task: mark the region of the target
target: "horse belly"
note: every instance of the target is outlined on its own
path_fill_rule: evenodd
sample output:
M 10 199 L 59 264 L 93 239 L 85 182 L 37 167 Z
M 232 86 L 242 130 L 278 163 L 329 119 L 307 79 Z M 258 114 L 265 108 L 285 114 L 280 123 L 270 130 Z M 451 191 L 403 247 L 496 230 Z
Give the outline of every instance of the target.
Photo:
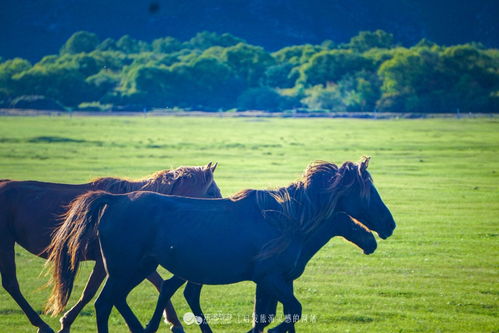
M 249 247 L 242 246 L 229 248 L 224 246 L 214 247 L 203 246 L 204 244 L 196 244 L 192 243 L 191 246 L 173 245 L 166 249 L 166 254 L 160 262 L 160 264 L 172 273 L 192 282 L 207 284 L 228 284 L 251 279 L 253 269 L 252 264 L 252 259 L 254 254 Z

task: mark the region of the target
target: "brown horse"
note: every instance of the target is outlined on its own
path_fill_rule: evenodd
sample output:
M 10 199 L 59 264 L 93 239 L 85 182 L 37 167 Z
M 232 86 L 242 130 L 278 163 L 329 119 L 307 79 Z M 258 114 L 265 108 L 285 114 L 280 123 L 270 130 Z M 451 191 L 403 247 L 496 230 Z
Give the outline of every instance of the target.
M 60 223 L 59 218 L 65 211 L 70 202 L 78 196 L 92 190 L 101 190 L 113 193 L 125 193 L 137 190 L 144 190 L 167 194 L 195 197 L 222 197 L 213 177 L 213 173 L 217 165 L 210 164 L 199 167 L 180 167 L 176 169 L 159 171 L 148 177 L 137 180 L 130 180 L 115 178 L 100 178 L 86 184 L 75 185 L 29 181 L 16 181 L 4 180 L 0 181 L 0 270 L 3 286 L 25 313 L 32 325 L 38 327 L 38 332 L 54 332 L 51 328 L 45 323 L 22 295 L 19 286 L 16 275 L 14 244 L 17 243 L 33 254 L 43 258 L 47 258 L 46 250 L 50 243 L 54 232 Z M 87 256 L 81 260 L 95 260 L 96 263 L 82 295 L 76 305 L 61 318 L 61 332 L 69 332 L 70 326 L 84 306 L 92 299 L 106 275 L 98 244 L 94 243 L 89 246 Z M 167 320 L 173 325 L 172 330 L 183 332 L 182 326 L 171 304 L 166 307 Z M 159 289 L 163 279 L 155 272 L 147 278 Z

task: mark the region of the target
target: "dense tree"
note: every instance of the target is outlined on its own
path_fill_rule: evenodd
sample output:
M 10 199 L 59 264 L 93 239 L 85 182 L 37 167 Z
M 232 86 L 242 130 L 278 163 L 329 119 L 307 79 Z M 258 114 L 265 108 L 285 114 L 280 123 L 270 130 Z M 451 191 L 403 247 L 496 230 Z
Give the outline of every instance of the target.
M 73 34 L 67 41 L 60 50 L 61 54 L 73 54 L 93 51 L 99 44 L 99 40 L 96 34 L 85 31 L 80 31 Z
M 200 57 L 190 64 L 189 70 L 190 78 L 190 88 L 191 94 L 186 102 L 188 102 L 190 97 L 197 105 L 222 108 L 224 105 L 229 107 L 233 105 L 244 86 L 244 82 L 237 75 L 231 67 L 223 62 L 219 59 L 211 57 Z
M 203 31 L 198 33 L 192 38 L 188 41 L 184 43 L 184 46 L 188 48 L 199 49 L 203 50 L 214 46 L 228 47 L 233 46 L 237 44 L 246 42 L 243 39 L 236 37 L 228 33 L 219 34 L 212 32 Z
M 178 51 L 183 48 L 182 47 L 182 43 L 178 40 L 172 37 L 166 37 L 162 38 L 156 39 L 152 42 L 152 50 L 157 53 L 172 53 Z
M 350 42 L 345 45 L 346 48 L 350 48 L 358 52 L 364 52 L 371 49 L 376 48 L 392 48 L 394 45 L 394 39 L 393 34 L 388 33 L 382 30 L 378 30 L 374 31 L 361 31 L 358 35 L 351 38 Z
M 150 48 L 148 44 L 146 42 L 134 39 L 128 35 L 124 35 L 116 42 L 116 46 L 118 50 L 127 54 L 139 53 L 144 51 L 148 51 Z
M 19 91 L 15 81 L 14 82 L 13 77 L 17 74 L 21 73 L 31 68 L 31 64 L 26 60 L 18 58 L 13 58 L 15 59 L 8 60 L 0 64 L 0 92 L 2 100 L 6 100 L 10 97 L 17 95 Z
M 396 55 L 391 59 L 383 63 L 378 72 L 379 75 L 383 81 L 382 89 L 384 99 L 380 101 L 379 106 L 382 110 L 396 110 L 414 112 L 421 112 L 431 104 L 434 108 L 433 112 L 441 107 L 440 102 L 433 98 L 440 95 L 438 92 L 441 82 L 444 78 L 440 75 L 439 64 L 439 54 L 426 49 L 420 50 L 410 50 Z
M 302 103 L 312 110 L 344 111 L 346 110 L 345 105 L 342 100 L 341 92 L 337 84 L 329 83 L 325 85 L 317 85 L 309 88 L 305 91 L 306 97 L 302 99 Z
M 267 68 L 264 74 L 264 83 L 268 86 L 282 88 L 290 88 L 294 86 L 296 81 L 299 76 L 299 73 L 291 63 L 282 63 L 271 66 Z
M 110 71 L 106 69 L 104 69 L 99 72 L 91 76 L 87 77 L 85 81 L 91 86 L 92 94 L 95 100 L 98 101 L 107 95 L 111 95 L 114 89 L 118 87 L 120 80 L 119 76 L 117 74 Z
M 499 74 L 498 59 L 493 59 L 484 52 L 471 45 L 461 45 L 444 49 L 441 55 L 442 69 L 442 75 L 446 77 L 446 81 L 452 83 L 441 89 L 445 92 L 446 98 L 444 102 L 447 106 L 458 108 L 464 111 L 470 111 L 474 110 L 489 111 L 495 106 L 497 106 L 497 96 L 494 98 L 494 92 L 499 92 Z
M 478 43 L 446 47 L 424 40 L 410 48 L 394 47 L 393 36 L 382 31 L 363 32 L 351 39 L 350 43 L 337 46 L 331 40 L 318 45 L 305 45 L 289 46 L 271 53 L 260 47 L 248 44 L 233 35 L 202 32 L 187 41 L 180 41 L 170 37 L 156 39 L 151 44 L 125 36 L 117 40 L 107 39 L 100 43 L 96 35 L 84 31 L 73 34 L 63 46 L 60 54 L 46 56 L 33 66 L 25 60 L 17 58 L 0 62 L 0 105 L 5 107 L 13 104 L 46 107 L 60 102 L 67 108 L 105 109 L 109 106 L 140 110 L 145 107 L 181 107 L 189 109 L 217 110 L 229 108 L 279 110 L 300 107 L 333 111 L 371 111 L 376 108 L 381 111 L 412 112 L 454 112 L 459 109 L 463 112 L 489 112 L 499 110 L 499 50 L 487 49 Z
M 257 110 L 276 111 L 280 110 L 283 102 L 283 97 L 274 89 L 270 87 L 263 86 L 263 87 L 252 88 L 248 89 L 241 94 L 238 99 L 237 103 L 238 109 L 243 110 Z
M 61 102 L 64 105 L 72 107 L 76 106 L 80 103 L 93 97 L 89 85 L 85 82 L 85 78 L 75 67 L 65 66 L 48 65 L 48 66 L 35 65 L 28 70 L 15 75 L 13 78 L 18 89 L 16 96 L 25 95 L 39 95 L 48 97 Z
M 312 56 L 308 62 L 301 67 L 301 75 L 299 81 L 304 84 L 311 86 L 319 84 L 325 85 L 329 82 L 336 82 L 342 79 L 344 75 L 364 70 L 369 70 L 373 68 L 373 63 L 367 58 L 357 53 L 347 50 L 334 50 L 330 51 L 322 51 Z
M 132 64 L 133 58 L 121 52 L 117 51 L 94 51 L 89 54 L 96 60 L 98 65 L 100 69 L 105 69 L 115 71 L 121 71 L 123 67 Z
M 458 109 L 469 112 L 475 110 L 490 111 L 495 103 L 492 92 L 497 89 L 499 82 L 499 74 L 493 60 L 481 51 L 470 45 L 463 45 L 444 49 L 442 53 L 434 49 L 422 48 L 416 48 L 398 54 L 381 65 L 378 73 L 383 82 L 383 99 L 379 101 L 380 108 L 388 110 L 428 112 L 454 112 Z
M 254 87 L 259 85 L 267 68 L 273 64 L 274 64 L 274 60 L 270 54 L 262 48 L 242 43 L 224 49 L 223 56 L 224 61 L 246 82 L 249 87 Z
M 115 40 L 111 38 L 107 38 L 98 45 L 97 44 L 96 50 L 101 51 L 118 51 L 119 49 L 117 45 Z
M 187 63 L 178 63 L 171 66 L 135 66 L 129 71 L 126 81 L 122 84 L 127 95 L 133 99 L 140 98 L 147 100 L 148 106 L 171 106 L 220 108 L 233 105 L 236 99 L 244 85 L 230 67 L 219 59 L 211 57 L 199 57 Z
M 330 83 L 325 85 L 317 85 L 307 89 L 305 92 L 305 98 L 301 101 L 311 109 L 320 109 L 332 111 L 372 111 L 376 103 L 380 96 L 380 83 L 375 74 L 370 72 L 358 72 L 354 74 L 344 76 L 343 79 L 335 83 Z
M 311 56 L 327 48 L 322 47 L 309 44 L 286 47 L 273 53 L 272 56 L 280 63 L 289 63 L 295 65 L 301 65 L 307 62 Z

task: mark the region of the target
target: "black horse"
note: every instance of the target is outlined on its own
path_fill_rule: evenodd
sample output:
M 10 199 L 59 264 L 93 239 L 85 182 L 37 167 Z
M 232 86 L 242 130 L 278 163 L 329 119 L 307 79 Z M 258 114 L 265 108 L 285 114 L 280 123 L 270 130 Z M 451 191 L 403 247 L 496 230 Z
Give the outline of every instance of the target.
M 377 244 L 376 240 L 372 233 L 367 228 L 344 213 L 340 212 L 333 215 L 331 219 L 321 225 L 316 232 L 304 241 L 302 250 L 297 262 L 295 271 L 288 276 L 291 282 L 301 276 L 306 264 L 320 248 L 324 245 L 332 238 L 336 236 L 340 236 L 353 243 L 363 250 L 364 254 L 368 255 L 372 253 L 376 250 Z M 257 287 L 253 317 L 253 328 L 247 333 L 262 333 L 264 328 L 272 322 L 275 317 L 278 300 L 271 295 L 266 293 L 259 287 Z M 202 333 L 213 333 L 203 313 L 200 306 L 200 296 L 202 285 L 188 282 L 184 290 L 184 295 L 196 319 Z
M 367 170 L 368 158 L 359 163 L 346 162 L 340 167 L 328 162 L 315 162 L 308 167 L 301 179 L 284 188 L 268 191 L 247 190 L 227 199 L 193 199 L 160 195 L 149 192 L 138 192 L 122 195 L 115 195 L 102 192 L 89 193 L 81 196 L 69 210 L 65 223 L 74 223 L 76 232 L 60 248 L 67 252 L 54 257 L 74 256 L 85 251 L 85 247 L 97 230 L 109 277 L 95 305 L 99 332 L 108 332 L 108 318 L 114 304 L 133 332 L 154 332 L 158 328 L 163 307 L 177 289 L 187 280 L 199 284 L 228 284 L 247 280 L 254 281 L 265 298 L 283 303 L 286 320 L 276 328 L 276 332 L 294 332 L 294 323 L 301 318 L 302 306 L 294 295 L 292 282 L 294 277 L 300 275 L 309 259 L 325 243 L 320 236 L 328 225 L 332 226 L 336 214 L 341 212 L 356 219 L 383 238 L 390 237 L 395 227 L 393 217 L 381 199 Z M 145 330 L 126 303 L 126 295 L 159 265 L 161 265 L 175 275 L 163 283 L 155 312 Z M 69 269 L 63 274 L 58 274 L 62 279 L 69 278 L 75 273 Z M 305 248 L 314 253 L 302 254 Z M 261 311 L 269 312 L 270 306 Z M 56 285 L 65 285 L 63 280 Z M 56 261 L 54 267 L 60 267 Z

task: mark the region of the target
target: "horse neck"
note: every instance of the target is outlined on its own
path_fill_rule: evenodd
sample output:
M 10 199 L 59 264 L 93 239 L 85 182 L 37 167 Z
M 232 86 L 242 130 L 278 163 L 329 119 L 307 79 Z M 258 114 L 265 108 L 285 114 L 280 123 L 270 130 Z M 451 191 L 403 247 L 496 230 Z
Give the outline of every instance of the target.
M 300 264 L 304 266 L 329 240 L 340 233 L 339 227 L 334 223 L 334 219 L 328 219 L 320 225 L 305 238 L 303 245 L 302 252 L 300 258 Z
M 128 183 L 130 187 L 131 191 L 145 190 L 147 191 L 148 189 L 146 185 L 147 183 L 147 181 L 142 181 L 138 180 L 140 181 L 128 181 Z
M 97 181 L 98 182 L 93 183 L 96 188 L 102 190 L 107 191 L 113 193 L 125 193 L 140 190 L 148 190 L 143 186 L 148 182 L 139 180 L 137 181 L 131 181 L 123 179 L 116 180 L 110 181 L 106 179 L 102 179 Z

